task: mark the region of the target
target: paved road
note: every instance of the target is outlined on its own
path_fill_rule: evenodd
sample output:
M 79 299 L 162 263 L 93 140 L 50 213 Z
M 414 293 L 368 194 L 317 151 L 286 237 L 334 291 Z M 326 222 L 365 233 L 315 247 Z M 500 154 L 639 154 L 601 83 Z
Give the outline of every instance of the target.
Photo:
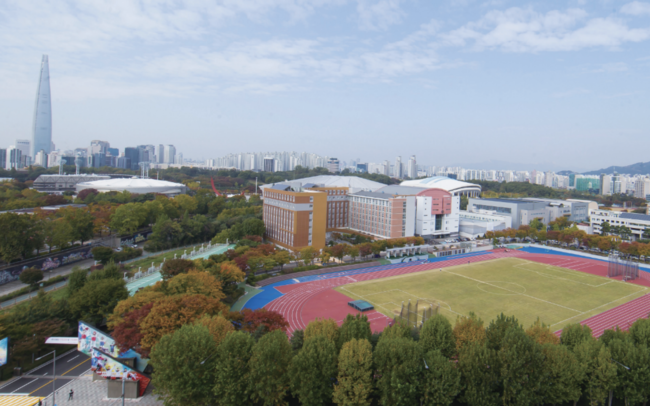
M 53 370 L 53 363 L 45 365 L 14 381 L 0 388 L 0 393 L 18 393 L 27 394 L 44 397 L 52 394 L 53 384 L 52 375 L 56 372 L 56 389 L 60 388 L 71 380 L 79 376 L 91 367 L 91 361 L 89 357 L 79 351 L 75 351 L 64 356 L 58 356 L 56 362 L 56 371 Z

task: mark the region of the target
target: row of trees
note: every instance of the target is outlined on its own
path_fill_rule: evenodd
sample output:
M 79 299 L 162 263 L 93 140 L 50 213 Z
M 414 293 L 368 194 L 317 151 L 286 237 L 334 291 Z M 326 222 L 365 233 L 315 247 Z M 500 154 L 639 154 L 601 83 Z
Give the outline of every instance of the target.
M 514 317 L 499 316 L 485 328 L 482 320 L 471 314 L 467 317 L 459 317 L 454 327 L 443 315 L 435 315 L 418 330 L 397 323 L 373 335 L 366 316 L 348 316 L 339 328 L 334 320 L 314 320 L 303 330 L 294 331 L 290 340 L 281 329 L 258 336 L 244 330 L 232 330 L 218 336 L 199 324 L 186 325 L 162 338 L 152 351 L 153 383 L 169 404 L 203 405 L 284 404 L 293 399 L 304 405 L 340 404 L 349 405 L 450 405 L 459 402 L 476 406 L 503 405 L 565 404 L 583 401 L 592 405 L 603 404 L 611 397 L 627 404 L 642 404 L 650 398 L 650 320 L 640 318 L 628 331 L 609 330 L 597 341 L 588 327 L 577 324 L 567 326 L 559 339 L 539 320 L 525 330 Z

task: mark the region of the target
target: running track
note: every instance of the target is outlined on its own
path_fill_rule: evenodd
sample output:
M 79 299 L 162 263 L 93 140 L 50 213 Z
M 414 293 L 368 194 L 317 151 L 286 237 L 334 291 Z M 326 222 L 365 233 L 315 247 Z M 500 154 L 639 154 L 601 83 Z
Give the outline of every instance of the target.
M 506 257 L 515 257 L 603 276 L 607 276 L 607 261 L 586 258 L 573 254 L 560 254 L 537 248 L 526 248 L 521 250 L 499 250 L 465 254 L 444 258 L 436 258 L 426 262 L 421 261 L 405 264 L 387 265 L 305 277 L 281 282 L 265 287 L 266 292 L 252 298 L 244 307 L 252 309 L 262 307 L 280 312 L 290 324 L 288 331 L 290 335 L 295 329 L 304 329 L 307 323 L 316 318 L 332 318 L 341 324 L 346 315 L 359 313 L 347 305 L 348 297 L 333 290 L 333 288 L 351 283 L 429 270 Z M 626 330 L 638 318 L 647 317 L 650 312 L 650 295 L 647 295 L 585 320 L 581 323 L 591 327 L 595 337 L 600 336 L 605 329 L 613 328 L 617 325 Z M 372 331 L 381 331 L 391 319 L 375 310 L 363 313 L 370 319 Z M 639 279 L 633 283 L 650 286 L 649 280 Z

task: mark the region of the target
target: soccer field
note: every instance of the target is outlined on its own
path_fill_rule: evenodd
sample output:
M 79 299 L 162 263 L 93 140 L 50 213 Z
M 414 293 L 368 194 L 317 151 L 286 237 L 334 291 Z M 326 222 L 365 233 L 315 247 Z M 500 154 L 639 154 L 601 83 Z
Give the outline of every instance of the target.
M 530 326 L 538 317 L 555 331 L 567 324 L 577 322 L 646 294 L 649 288 L 563 268 L 516 258 L 503 258 L 440 269 L 348 284 L 334 289 L 354 299 L 363 299 L 374 305 L 376 310 L 392 318 L 400 312 L 402 305 L 419 301 L 420 315 L 425 306 L 431 305 L 454 323 L 458 315 L 466 315 L 472 311 L 484 320 L 486 325 L 500 313 L 516 316 L 525 327 Z

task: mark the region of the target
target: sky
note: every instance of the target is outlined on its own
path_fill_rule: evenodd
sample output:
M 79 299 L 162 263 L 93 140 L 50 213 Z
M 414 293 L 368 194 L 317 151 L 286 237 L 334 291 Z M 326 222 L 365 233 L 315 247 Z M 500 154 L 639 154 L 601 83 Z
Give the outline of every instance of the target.
M 53 141 L 60 150 L 88 146 L 93 139 L 106 140 L 119 149 L 140 144 L 173 144 L 187 158 L 213 158 L 240 152 L 295 151 L 372 162 L 415 156 L 420 165 L 460 165 L 476 169 L 585 170 L 650 161 L 650 2 L 601 0 L 537 1 L 471 0 L 5 0 L 0 3 L 0 148 L 30 136 L 41 55 L 49 54 L 53 118 Z

